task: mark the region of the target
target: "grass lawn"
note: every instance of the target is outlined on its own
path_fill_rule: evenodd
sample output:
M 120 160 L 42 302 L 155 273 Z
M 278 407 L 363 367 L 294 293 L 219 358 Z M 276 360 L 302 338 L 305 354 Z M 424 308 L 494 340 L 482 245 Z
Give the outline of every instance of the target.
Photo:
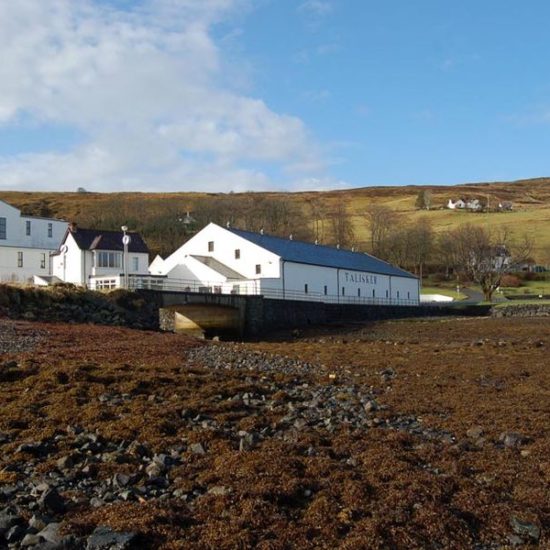
M 544 299 L 532 299 L 530 300 L 515 300 L 508 302 L 503 302 L 495 304 L 494 305 L 495 308 L 502 308 L 513 307 L 521 305 L 550 305 L 550 300 Z
M 456 300 L 461 300 L 467 298 L 467 296 L 461 292 L 457 292 L 451 288 L 432 287 L 428 286 L 422 287 L 421 294 L 439 294 L 445 296 L 451 297 Z
M 520 287 L 502 287 L 501 289 L 504 295 L 514 295 L 514 296 L 526 294 L 545 295 L 550 294 L 550 279 L 545 281 L 527 281 Z

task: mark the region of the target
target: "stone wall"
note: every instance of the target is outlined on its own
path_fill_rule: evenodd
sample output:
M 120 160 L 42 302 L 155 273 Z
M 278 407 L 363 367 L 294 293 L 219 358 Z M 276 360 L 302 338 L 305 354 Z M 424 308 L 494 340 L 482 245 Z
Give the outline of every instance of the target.
M 5 284 L 0 286 L 0 315 L 15 319 L 68 322 L 74 322 L 124 326 L 143 329 L 158 329 L 158 309 L 155 305 L 135 293 L 123 290 L 116 290 L 104 293 L 86 290 L 70 285 L 61 285 L 50 287 L 19 287 Z
M 493 317 L 550 317 L 550 304 L 540 304 L 534 303 L 532 304 L 514 304 L 503 307 L 496 308 L 492 308 L 491 313 Z

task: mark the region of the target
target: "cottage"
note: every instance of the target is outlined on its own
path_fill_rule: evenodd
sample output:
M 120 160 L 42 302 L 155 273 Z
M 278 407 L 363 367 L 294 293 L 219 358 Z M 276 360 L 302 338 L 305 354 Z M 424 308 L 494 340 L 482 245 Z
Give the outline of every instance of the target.
M 447 206 L 448 209 L 464 209 L 466 206 L 465 200 L 459 199 L 455 202 L 454 203 L 452 199 L 449 199 Z
M 57 280 L 87 287 L 93 289 L 107 289 L 125 286 L 124 277 L 146 276 L 148 272 L 149 256 L 149 250 L 139 233 L 123 231 L 113 231 L 86 229 L 80 228 L 75 224 L 70 224 L 57 252 L 52 258 L 52 274 Z
M 67 222 L 58 219 L 42 217 L 23 215 L 20 210 L 0 200 L 0 280 L 12 282 L 30 282 L 35 274 L 47 276 L 51 273 L 50 254 L 57 249 L 67 228 Z
M 214 293 L 261 294 L 267 297 L 282 299 L 313 300 L 340 303 L 419 304 L 419 280 L 414 275 L 367 254 L 326 246 L 230 228 L 224 228 L 211 223 L 165 259 L 156 257 L 149 269 L 152 275 L 165 277 L 164 286 L 190 291 Z

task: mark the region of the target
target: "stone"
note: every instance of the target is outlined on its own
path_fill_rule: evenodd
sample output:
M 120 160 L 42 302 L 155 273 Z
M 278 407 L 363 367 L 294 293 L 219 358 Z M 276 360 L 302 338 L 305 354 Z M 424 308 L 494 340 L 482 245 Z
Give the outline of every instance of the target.
M 71 455 L 65 455 L 56 461 L 56 465 L 58 469 L 63 470 L 67 470 L 71 469 L 74 465 L 74 461 Z
M 19 525 L 14 525 L 5 533 L 4 537 L 8 543 L 14 543 L 22 539 L 25 535 L 25 529 Z
M 60 529 L 61 523 L 53 522 L 48 524 L 45 528 L 41 530 L 38 534 L 41 537 L 46 541 L 51 543 L 56 544 L 60 543 L 62 539 L 62 535 L 60 533 Z
M 137 533 L 133 532 L 118 532 L 114 531 L 108 527 L 100 526 L 94 530 L 92 534 L 88 539 L 86 549 L 89 550 L 125 550 L 133 548 L 137 548 L 136 543 Z
M 535 524 L 523 521 L 518 518 L 513 516 L 510 521 L 511 526 L 514 532 L 518 535 L 522 537 L 528 537 L 536 542 L 540 539 L 540 528 Z
M 479 438 L 484 434 L 484 429 L 480 426 L 476 426 L 469 428 L 466 433 L 467 437 L 474 439 L 478 439 Z
M 499 439 L 505 447 L 510 448 L 517 448 L 521 446 L 525 441 L 525 437 L 520 434 L 516 432 L 505 432 L 501 434 Z
M 194 443 L 189 446 L 189 450 L 194 454 L 201 455 L 205 455 L 206 451 L 204 447 L 201 443 Z
M 44 518 L 35 514 L 30 519 L 28 524 L 30 528 L 36 529 L 38 531 L 42 530 L 45 526 L 46 528 L 47 523 Z
M 47 512 L 55 514 L 61 514 L 65 512 L 66 507 L 64 498 L 59 494 L 55 488 L 45 491 L 39 501 L 40 506 Z
M 29 547 L 35 546 L 43 542 L 43 539 L 37 534 L 32 534 L 28 533 L 30 534 L 25 535 L 23 539 L 20 543 L 22 547 Z
M 164 468 L 159 464 L 155 462 L 150 462 L 152 463 L 148 464 L 145 470 L 149 478 L 155 478 L 159 476 L 164 472 Z
M 130 482 L 130 476 L 120 473 L 115 473 L 112 479 L 112 484 L 114 487 L 121 488 L 126 487 Z
M 231 489 L 224 486 L 214 486 L 208 490 L 208 494 L 214 495 L 217 496 L 224 496 L 229 494 L 232 492 Z

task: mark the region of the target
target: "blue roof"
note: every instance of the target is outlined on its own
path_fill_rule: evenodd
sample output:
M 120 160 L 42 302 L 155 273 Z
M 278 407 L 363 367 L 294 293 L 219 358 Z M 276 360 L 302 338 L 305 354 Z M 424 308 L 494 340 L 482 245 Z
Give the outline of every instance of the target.
M 287 239 L 238 229 L 227 228 L 233 233 L 281 257 L 283 260 L 298 263 L 352 270 L 387 275 L 411 278 L 417 278 L 412 274 L 366 253 L 353 252 L 348 250 L 300 241 Z

